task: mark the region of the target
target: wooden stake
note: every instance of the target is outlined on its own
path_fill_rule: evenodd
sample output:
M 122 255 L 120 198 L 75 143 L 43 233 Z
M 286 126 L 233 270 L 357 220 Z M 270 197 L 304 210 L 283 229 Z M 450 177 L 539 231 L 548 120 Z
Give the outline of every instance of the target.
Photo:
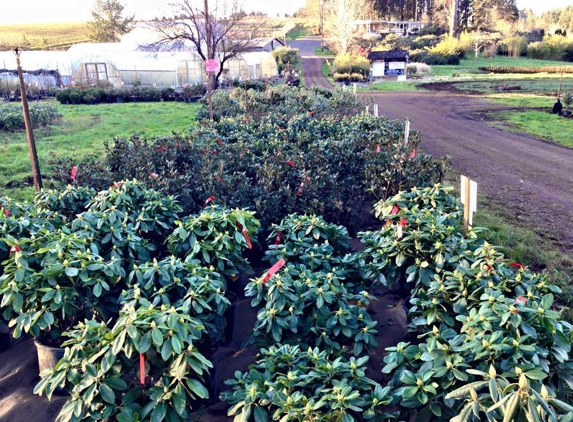
M 462 182 L 461 182 L 464 187 L 463 198 L 462 197 L 464 207 L 463 226 L 463 231 L 464 235 L 467 235 L 469 228 L 470 201 L 470 179 L 462 175 Z
M 461 199 L 464 206 L 464 216 L 463 229 L 464 235 L 468 233 L 469 227 L 473 225 L 473 213 L 477 211 L 477 184 L 465 176 L 461 176 Z
M 561 93 L 562 85 L 563 72 L 561 72 L 559 84 L 558 94 L 557 95 L 557 99 L 561 99 L 560 98 Z
M 37 154 L 30 115 L 23 75 L 21 67 L 20 58 L 21 51 L 16 47 L 13 50 L 16 56 L 17 66 L 17 71 L 19 79 L 22 105 L 26 134 L 31 163 L 34 186 L 35 191 L 37 192 L 42 189 L 42 179 Z

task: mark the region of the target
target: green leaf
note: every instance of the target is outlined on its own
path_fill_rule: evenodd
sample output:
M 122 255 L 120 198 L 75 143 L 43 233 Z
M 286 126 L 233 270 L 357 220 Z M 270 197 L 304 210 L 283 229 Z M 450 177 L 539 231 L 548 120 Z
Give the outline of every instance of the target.
M 254 409 L 254 414 L 255 422 L 268 422 L 269 418 L 267 412 L 263 407 L 259 406 L 255 406 Z
M 166 412 L 166 405 L 163 403 L 159 403 L 154 409 L 151 415 L 151 422 L 159 422 L 163 420 L 165 416 Z
M 514 420 L 514 415 L 516 411 L 518 408 L 519 400 L 520 402 L 519 394 L 515 392 L 516 393 L 512 393 L 509 399 L 505 408 L 504 417 L 503 422 L 510 422 Z
M 186 383 L 191 391 L 196 394 L 199 398 L 203 398 L 204 399 L 208 398 L 209 396 L 208 390 L 198 381 L 194 379 L 188 379 Z
M 107 385 L 103 383 L 100 386 L 99 391 L 102 398 L 105 401 L 112 404 L 115 404 L 115 394 L 113 390 Z
M 477 392 L 484 387 L 488 385 L 488 381 L 476 381 L 465 385 L 451 392 L 446 395 L 445 399 L 459 399 L 468 397 L 472 388 Z
M 122 378 L 118 377 L 112 377 L 104 379 L 104 383 L 115 390 L 123 391 L 127 388 L 127 384 Z
M 149 349 L 151 345 L 151 333 L 147 332 L 140 340 L 137 345 L 137 349 L 140 354 L 142 354 L 146 353 Z

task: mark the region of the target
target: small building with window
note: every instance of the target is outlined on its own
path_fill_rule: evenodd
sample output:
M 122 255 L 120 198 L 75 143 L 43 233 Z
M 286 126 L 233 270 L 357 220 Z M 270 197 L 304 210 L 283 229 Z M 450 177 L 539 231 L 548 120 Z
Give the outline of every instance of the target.
M 351 22 L 351 24 L 355 32 L 365 35 L 370 34 L 380 36 L 382 37 L 389 34 L 404 35 L 410 35 L 417 34 L 424 26 L 423 22 L 405 21 L 377 20 L 358 20 Z
M 371 64 L 371 76 L 376 77 L 400 76 L 406 74 L 406 68 L 408 61 L 408 52 L 405 50 L 395 50 L 391 51 L 370 51 L 367 57 Z

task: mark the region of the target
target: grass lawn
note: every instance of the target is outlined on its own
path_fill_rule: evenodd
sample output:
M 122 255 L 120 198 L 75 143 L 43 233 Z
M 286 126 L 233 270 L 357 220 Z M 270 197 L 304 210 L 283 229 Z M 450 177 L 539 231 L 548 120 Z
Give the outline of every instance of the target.
M 295 27 L 286 33 L 286 39 L 289 40 L 295 40 L 303 37 L 310 36 L 314 34 L 312 29 L 302 24 L 298 23 Z
M 175 102 L 160 102 L 154 103 L 101 104 L 97 105 L 57 105 L 64 116 L 61 124 L 39 129 L 34 131 L 38 155 L 42 173 L 49 176 L 51 164 L 57 159 L 67 157 L 83 160 L 100 158 L 104 153 L 104 141 L 112 141 L 115 137 L 124 138 L 137 134 L 143 137 L 153 137 L 185 132 L 194 123 L 198 105 Z M 20 188 L 23 181 L 31 175 L 28 150 L 24 131 L 16 132 L 0 132 L 0 154 L 3 158 L 0 162 L 0 193 L 19 199 L 28 198 L 32 195 L 32 188 Z M 6 185 L 11 182 L 14 186 L 8 188 Z

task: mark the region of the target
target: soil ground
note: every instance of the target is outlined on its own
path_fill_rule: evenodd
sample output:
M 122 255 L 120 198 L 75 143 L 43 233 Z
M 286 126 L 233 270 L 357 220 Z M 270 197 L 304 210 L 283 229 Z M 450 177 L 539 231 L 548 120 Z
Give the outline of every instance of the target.
M 507 210 L 509 215 L 515 215 L 515 224 L 528 227 L 541 234 L 565 251 L 573 252 L 573 150 L 525 134 L 515 133 L 492 127 L 487 122 L 494 119 L 491 113 L 511 108 L 488 102 L 478 96 L 465 94 L 448 84 L 441 84 L 441 88 L 449 91 L 417 91 L 365 93 L 360 95 L 366 100 L 371 100 L 378 104 L 380 114 L 397 119 L 410 119 L 412 130 L 420 131 L 422 137 L 421 150 L 437 158 L 447 155 L 451 157 L 453 170 L 478 182 L 478 209 L 480 201 L 490 201 Z M 315 57 L 315 47 L 321 44 L 317 38 L 290 42 L 291 46 L 299 49 L 302 56 L 306 85 L 316 84 L 329 88 L 333 87 L 322 75 L 321 69 L 325 58 Z M 547 113 L 548 120 L 561 118 Z M 571 136 L 573 136 L 573 120 L 571 120 Z

